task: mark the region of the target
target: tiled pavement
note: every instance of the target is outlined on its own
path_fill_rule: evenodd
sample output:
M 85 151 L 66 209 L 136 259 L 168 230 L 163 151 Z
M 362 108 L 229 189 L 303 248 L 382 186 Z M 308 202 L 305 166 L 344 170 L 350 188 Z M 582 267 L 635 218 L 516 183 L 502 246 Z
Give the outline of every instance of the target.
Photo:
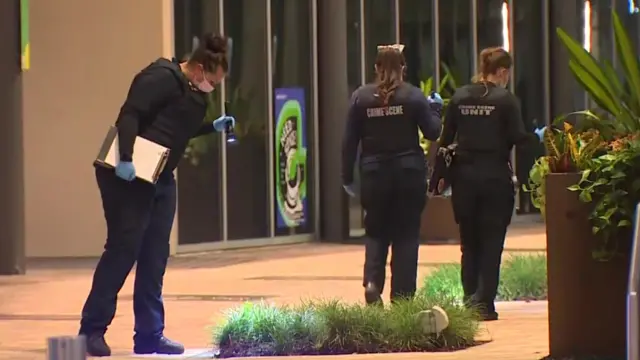
M 184 256 L 173 258 L 165 280 L 167 319 L 166 334 L 193 349 L 206 348 L 211 341 L 208 328 L 220 318 L 224 310 L 245 300 L 263 298 L 280 303 L 294 302 L 302 297 L 340 297 L 353 301 L 361 301 L 362 290 L 360 283 L 363 248 L 356 245 L 307 245 L 241 250 Z M 21 277 L 0 277 L 0 360 L 45 360 L 45 337 L 62 335 L 73 335 L 77 330 L 80 309 L 88 289 L 94 260 L 60 260 L 56 261 L 37 261 L 32 264 L 28 275 Z M 492 341 L 484 345 L 453 353 L 372 355 L 333 357 L 337 359 L 453 359 L 532 360 L 541 358 L 547 351 L 546 303 L 502 304 L 501 321 L 484 325 L 483 338 Z M 108 340 L 114 349 L 115 355 L 112 359 L 130 359 L 132 327 L 132 281 L 128 281 L 121 295 L 118 314 L 108 334 Z M 458 261 L 460 249 L 451 245 L 437 246 L 421 246 L 420 271 L 423 276 L 437 264 Z M 507 244 L 508 252 L 542 251 L 545 247 L 542 229 L 511 232 Z

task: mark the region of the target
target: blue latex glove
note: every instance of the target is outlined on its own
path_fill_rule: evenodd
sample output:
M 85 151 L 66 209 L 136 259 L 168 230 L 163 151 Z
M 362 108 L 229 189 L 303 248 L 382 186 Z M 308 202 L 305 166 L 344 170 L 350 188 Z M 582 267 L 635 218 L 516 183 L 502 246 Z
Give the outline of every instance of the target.
M 435 92 L 433 92 L 429 95 L 428 99 L 429 103 L 434 104 L 444 105 L 444 101 L 439 93 Z
M 543 137 L 545 132 L 546 132 L 547 127 L 545 125 L 544 127 L 537 129 L 534 130 L 534 132 L 538 137 L 541 143 L 543 141 Z
M 225 115 L 223 115 L 213 121 L 213 125 L 214 129 L 218 132 L 224 132 L 227 127 L 228 126 L 234 129 L 236 121 L 234 117 Z
M 127 162 L 121 161 L 116 165 L 115 172 L 116 176 L 126 181 L 133 181 L 136 177 L 136 173 L 135 168 L 132 162 Z
M 427 98 L 431 108 L 439 112 L 443 109 L 444 101 L 439 93 L 435 92 L 432 92 Z
M 351 184 L 349 185 L 343 185 L 343 187 L 345 191 L 350 197 L 354 197 L 356 196 L 354 186 L 355 185 Z

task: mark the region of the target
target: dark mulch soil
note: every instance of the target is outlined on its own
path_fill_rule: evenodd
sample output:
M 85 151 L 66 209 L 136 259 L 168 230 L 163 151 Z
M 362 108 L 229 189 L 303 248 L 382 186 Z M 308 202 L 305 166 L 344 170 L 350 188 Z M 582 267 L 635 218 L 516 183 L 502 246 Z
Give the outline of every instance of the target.
M 525 296 L 512 299 L 508 301 L 518 301 L 527 302 L 540 301 L 544 301 L 548 300 L 546 295 L 538 297 L 528 296 L 530 297 Z M 505 300 L 499 298 L 496 300 L 500 301 Z
M 399 352 L 391 349 L 380 349 L 373 346 L 367 349 L 345 348 L 335 348 L 317 349 L 312 343 L 306 342 L 301 342 L 293 344 L 286 349 L 278 348 L 273 344 L 269 343 L 241 342 L 233 342 L 220 347 L 217 351 L 216 358 L 254 357 L 269 356 L 298 356 L 321 355 L 345 355 L 358 353 L 362 354 L 373 353 L 390 353 Z M 431 350 L 428 352 L 449 352 L 464 349 L 469 347 L 462 347 L 458 348 L 450 347 L 442 347 L 444 348 Z M 470 346 L 480 345 L 482 343 L 478 343 Z
M 548 356 L 547 356 L 539 360 L 626 360 L 623 358 L 609 357 L 587 356 L 581 356 L 569 357 L 559 358 Z
M 300 355 L 322 355 L 309 343 L 301 343 L 293 344 L 290 349 L 277 349 L 273 344 L 269 343 L 243 342 L 233 342 L 220 347 L 218 350 L 217 358 L 250 357 L 273 356 Z M 329 356 L 334 354 L 325 354 Z M 334 355 L 341 354 L 342 353 L 337 353 Z

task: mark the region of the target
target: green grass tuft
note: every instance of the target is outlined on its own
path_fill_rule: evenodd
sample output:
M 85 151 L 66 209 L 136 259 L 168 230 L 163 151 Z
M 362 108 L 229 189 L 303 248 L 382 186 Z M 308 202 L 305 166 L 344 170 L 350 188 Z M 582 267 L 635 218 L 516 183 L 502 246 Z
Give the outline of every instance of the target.
M 418 296 L 429 298 L 444 303 L 452 303 L 460 305 L 462 304 L 463 290 L 460 280 L 460 264 L 444 264 L 439 266 L 427 276 L 424 278 L 422 287 L 418 289 Z
M 336 300 L 323 301 L 317 300 L 305 302 L 298 306 L 280 306 L 264 303 L 247 303 L 228 312 L 226 321 L 214 330 L 214 341 L 220 349 L 222 357 L 268 355 L 340 354 L 359 353 L 416 352 L 460 349 L 473 345 L 478 329 L 478 317 L 475 312 L 452 303 L 442 303 L 423 297 L 417 297 L 410 300 L 401 301 L 387 307 L 365 306 L 361 304 L 350 304 Z M 435 305 L 439 305 L 448 313 L 450 326 L 438 335 L 425 333 L 416 316 L 422 310 L 429 309 Z
M 295 306 L 279 306 L 267 303 L 246 303 L 229 311 L 223 323 L 214 329 L 214 342 L 219 348 L 221 357 L 279 356 L 294 355 L 329 355 L 361 353 L 418 352 L 456 350 L 474 345 L 479 326 L 478 314 L 473 310 L 465 308 L 461 302 L 463 294 L 460 282 L 460 264 L 444 264 L 433 271 L 424 280 L 423 287 L 419 289 L 416 297 L 384 307 L 351 304 L 336 300 L 310 300 Z M 542 254 L 512 256 L 503 262 L 499 296 L 500 300 L 542 299 L 546 297 L 546 257 Z M 451 324 L 440 334 L 426 334 L 416 317 L 420 311 L 431 309 L 434 305 L 441 306 L 447 313 Z
M 502 262 L 501 275 L 497 299 L 503 301 L 528 300 L 543 300 L 547 298 L 546 256 L 543 252 L 534 254 L 524 254 L 512 255 Z M 420 295 L 447 301 L 462 301 L 463 291 L 460 279 L 460 264 L 442 264 L 423 279 L 423 286 L 419 290 Z
M 536 254 L 522 255 L 515 255 L 511 256 L 504 261 L 502 265 L 500 286 L 498 292 L 500 300 L 542 300 L 547 298 L 547 263 L 546 254 L 541 253 Z

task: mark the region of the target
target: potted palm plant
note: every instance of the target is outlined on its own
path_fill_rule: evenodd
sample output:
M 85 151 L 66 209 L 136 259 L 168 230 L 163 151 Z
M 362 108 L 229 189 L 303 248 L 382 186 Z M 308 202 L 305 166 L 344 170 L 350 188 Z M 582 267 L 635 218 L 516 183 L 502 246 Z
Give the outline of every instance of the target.
M 579 119 L 574 125 L 545 133 L 546 156 L 538 160 L 531 171 L 530 190 L 535 204 L 543 207 L 546 221 L 549 313 L 549 342 L 551 357 L 558 358 L 585 355 L 607 357 L 623 357 L 625 352 L 626 294 L 629 271 L 632 219 L 635 207 L 640 198 L 640 68 L 636 52 L 619 17 L 613 12 L 612 17 L 619 74 L 609 62 L 596 60 L 582 45 L 561 29 L 557 29 L 557 35 L 566 48 L 569 56 L 569 68 L 577 81 L 595 104 L 594 108 L 577 113 Z

